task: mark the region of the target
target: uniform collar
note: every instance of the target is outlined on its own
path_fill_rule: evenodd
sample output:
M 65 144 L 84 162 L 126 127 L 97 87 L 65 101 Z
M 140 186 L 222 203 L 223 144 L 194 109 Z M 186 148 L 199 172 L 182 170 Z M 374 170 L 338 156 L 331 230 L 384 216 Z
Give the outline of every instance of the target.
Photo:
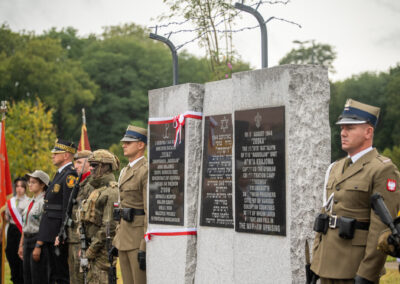
M 353 156 L 351 157 L 352 161 L 353 164 L 363 156 L 369 152 L 373 150 L 372 146 L 359 152 Z
M 129 163 L 129 165 L 131 168 L 138 162 L 145 157 L 143 156 L 139 157 L 141 158 L 136 159 L 133 161 Z
M 61 167 L 57 170 L 59 174 L 60 173 L 61 173 L 63 169 L 67 167 L 69 165 L 73 163 L 71 162 L 70 162 L 66 164 Z

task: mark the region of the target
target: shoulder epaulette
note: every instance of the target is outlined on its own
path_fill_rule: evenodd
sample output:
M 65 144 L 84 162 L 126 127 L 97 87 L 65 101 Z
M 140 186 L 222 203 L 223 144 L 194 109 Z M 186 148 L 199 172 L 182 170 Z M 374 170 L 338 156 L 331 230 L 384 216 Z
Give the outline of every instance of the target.
M 387 157 L 380 155 L 379 156 L 378 154 L 377 159 L 383 163 L 387 163 L 391 162 L 391 159 Z

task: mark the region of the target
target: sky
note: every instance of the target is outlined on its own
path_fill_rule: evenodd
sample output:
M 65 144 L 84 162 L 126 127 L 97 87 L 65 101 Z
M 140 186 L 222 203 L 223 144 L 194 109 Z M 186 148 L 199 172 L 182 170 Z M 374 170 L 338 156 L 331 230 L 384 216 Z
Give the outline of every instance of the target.
M 314 40 L 318 43 L 324 43 L 332 45 L 337 53 L 337 59 L 333 62 L 336 73 L 328 75 L 332 81 L 342 80 L 365 71 L 376 72 L 386 72 L 400 62 L 400 1 L 394 0 L 292 0 L 285 5 L 281 4 L 262 4 L 258 10 L 265 20 L 273 16 L 301 24 L 301 28 L 280 20 L 273 20 L 267 23 L 268 37 L 268 52 L 269 68 L 278 65 L 279 60 L 287 54 L 294 46 L 293 41 L 298 40 L 303 41 Z M 77 28 L 79 36 L 86 36 L 92 33 L 100 34 L 105 26 L 133 23 L 148 27 L 158 24 L 156 17 L 163 13 L 168 13 L 168 7 L 160 0 L 33 0 L 0 0 L 0 23 L 7 23 L 13 31 L 34 31 L 37 35 L 53 27 L 59 29 L 70 26 Z M 261 68 L 261 41 L 260 30 L 258 29 L 248 30 L 234 34 L 233 43 L 242 60 L 250 63 L 251 67 L 255 69 Z M 235 29 L 257 25 L 257 21 L 251 14 L 241 13 L 242 17 L 235 20 Z M 169 38 L 177 46 L 195 37 L 194 32 L 174 34 Z M 181 48 L 201 57 L 205 52 L 194 42 Z M 172 26 L 158 31 L 162 34 L 182 29 L 182 26 Z M 248 1 L 244 3 L 253 3 L 257 1 Z

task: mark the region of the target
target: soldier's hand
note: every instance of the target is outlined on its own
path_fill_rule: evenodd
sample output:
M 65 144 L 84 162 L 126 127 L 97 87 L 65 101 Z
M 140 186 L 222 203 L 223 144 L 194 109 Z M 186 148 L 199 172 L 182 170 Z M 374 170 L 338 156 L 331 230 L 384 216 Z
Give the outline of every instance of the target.
M 41 248 L 37 247 L 35 247 L 32 253 L 32 256 L 33 260 L 37 262 L 40 261 Z
M 60 244 L 59 239 L 59 238 L 57 235 L 54 243 L 54 246 L 58 246 Z
M 88 267 L 88 263 L 89 263 L 87 258 L 81 258 L 80 261 L 80 266 L 84 269 Z
M 139 268 L 144 271 L 146 270 L 146 252 L 144 251 L 138 251 L 138 256 Z
M 385 229 L 387 230 L 382 231 L 381 235 L 379 236 L 377 249 L 385 253 L 394 257 L 400 257 L 400 252 L 399 245 L 392 235 L 390 229 Z
M 108 256 L 109 262 L 112 262 L 114 257 L 118 257 L 118 249 L 114 246 L 112 246 L 108 252 Z

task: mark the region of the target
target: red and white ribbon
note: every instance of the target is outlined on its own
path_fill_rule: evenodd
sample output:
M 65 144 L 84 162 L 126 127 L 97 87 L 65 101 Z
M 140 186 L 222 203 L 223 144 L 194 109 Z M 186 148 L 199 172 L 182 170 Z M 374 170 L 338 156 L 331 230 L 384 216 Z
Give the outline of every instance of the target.
M 175 135 L 174 144 L 175 148 L 178 140 L 179 138 L 179 144 L 181 143 L 181 139 L 182 127 L 184 126 L 186 117 L 187 118 L 200 119 L 201 121 L 202 117 L 202 112 L 186 111 L 185 113 L 172 117 L 149 118 L 148 124 L 152 125 L 157 124 L 162 124 L 173 123 L 173 127 L 175 128 Z
M 7 200 L 7 205 L 11 216 L 17 227 L 22 234 L 22 217 L 18 210 L 16 206 L 16 197 L 12 197 L 11 199 Z
M 195 228 L 184 228 L 182 229 L 160 229 L 147 231 L 144 237 L 146 241 L 146 242 L 150 241 L 152 236 L 173 236 L 192 235 L 197 235 L 197 229 Z

